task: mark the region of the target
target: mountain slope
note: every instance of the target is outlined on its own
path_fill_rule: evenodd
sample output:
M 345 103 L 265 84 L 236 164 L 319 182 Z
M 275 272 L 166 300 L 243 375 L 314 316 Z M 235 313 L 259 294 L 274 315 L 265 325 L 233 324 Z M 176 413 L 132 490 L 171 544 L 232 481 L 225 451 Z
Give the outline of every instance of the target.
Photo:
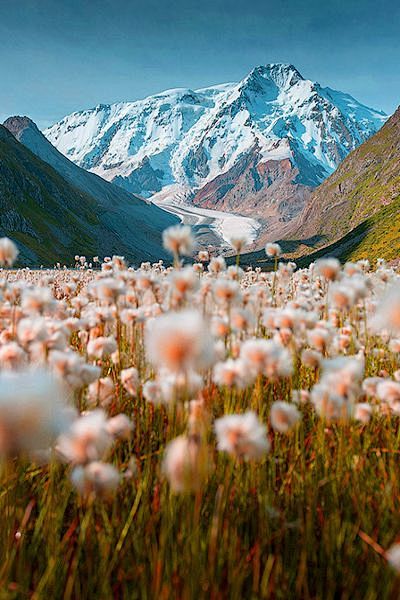
M 99 202 L 92 196 L 73 186 L 48 164 L 41 160 L 22 144 L 4 127 L 0 125 L 0 235 L 8 235 L 16 239 L 21 250 L 21 262 L 36 266 L 40 264 L 50 265 L 57 261 L 71 263 L 75 254 L 101 255 L 116 253 L 123 254 L 134 261 L 158 259 L 161 253 L 161 229 L 176 220 L 156 207 L 149 206 L 138 199 L 131 205 L 106 206 L 106 202 Z
M 135 193 L 203 206 L 268 217 L 274 224 L 274 228 L 282 226 L 298 214 L 310 189 L 321 183 L 337 166 L 345 156 L 379 129 L 386 119 L 384 114 L 366 107 L 347 95 L 304 79 L 293 65 L 272 64 L 255 68 L 240 82 L 196 90 L 184 89 L 170 90 L 137 102 L 103 105 L 67 116 L 44 132 L 50 142 L 75 163 Z
M 293 258 L 299 268 L 305 267 L 316 260 L 323 257 L 336 257 L 343 263 L 349 261 L 356 261 L 362 259 L 368 259 L 373 263 L 377 258 L 382 258 L 388 261 L 399 259 L 400 255 L 400 193 L 391 204 L 382 208 L 337 241 L 300 257 L 295 257 L 302 244 L 301 240 L 280 240 L 279 242 L 286 256 Z M 268 269 L 272 269 L 274 264 L 273 260 L 267 258 L 263 250 L 242 255 L 241 260 L 242 266 L 257 266 Z M 307 241 L 310 250 L 315 238 Z M 231 258 L 229 262 L 233 264 L 235 259 Z
M 316 189 L 305 208 L 295 232 L 299 237 L 306 237 L 310 235 L 321 235 L 320 245 L 336 240 L 346 234 L 367 218 L 380 210 L 383 206 L 391 204 L 400 194 L 400 108 L 399 107 L 379 132 L 350 154 L 339 166 L 335 173 Z
M 342 262 L 368 259 L 372 262 L 379 258 L 383 258 L 389 261 L 400 258 L 400 192 L 397 197 L 390 205 L 386 206 L 364 221 L 343 237 L 332 244 L 297 261 L 300 267 L 324 256 L 335 256 Z

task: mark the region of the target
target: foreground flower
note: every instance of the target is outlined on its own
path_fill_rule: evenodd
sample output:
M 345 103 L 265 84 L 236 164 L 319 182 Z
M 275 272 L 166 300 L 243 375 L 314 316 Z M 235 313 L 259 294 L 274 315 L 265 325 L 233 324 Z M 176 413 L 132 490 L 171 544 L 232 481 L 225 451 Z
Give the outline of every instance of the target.
M 163 462 L 162 469 L 169 482 L 171 488 L 174 492 L 195 491 L 201 488 L 208 474 L 210 467 L 208 456 L 207 447 L 200 442 L 197 436 L 192 435 L 188 436 L 182 435 L 169 442 L 166 448 Z
M 55 377 L 45 370 L 28 370 L 21 372 L 5 372 L 0 375 L 0 455 L 15 455 L 21 453 L 31 453 L 48 449 L 53 443 L 59 434 L 68 429 L 74 416 L 74 410 L 67 405 L 64 390 Z
M 198 370 L 206 368 L 213 362 L 213 340 L 206 323 L 199 312 L 188 310 L 180 312 L 163 315 L 149 322 L 146 330 L 145 345 L 148 358 L 154 366 L 159 368 L 164 367 L 173 372 L 183 372 L 191 369 Z
M 386 558 L 389 564 L 393 569 L 399 573 L 400 573 L 400 543 L 394 543 L 386 552 Z
M 385 294 L 382 300 L 378 306 L 376 316 L 373 322 L 373 329 L 379 333 L 382 329 L 386 329 L 391 335 L 400 335 L 400 284 L 398 283 L 391 286 L 389 290 Z
M 112 443 L 112 436 L 110 432 L 105 412 L 101 409 L 85 413 L 72 423 L 69 429 L 59 437 L 56 449 L 61 458 L 67 462 L 78 464 L 83 464 L 100 459 L 110 447 Z
M 274 430 L 282 433 L 286 433 L 292 429 L 297 424 L 301 417 L 301 415 L 297 408 L 292 404 L 282 401 L 277 401 L 272 404 L 270 416 L 271 424 Z
M 117 490 L 120 480 L 120 474 L 116 468 L 109 464 L 95 461 L 85 466 L 78 466 L 74 468 L 71 474 L 71 481 L 80 494 L 84 496 L 88 496 L 92 493 L 102 497 L 107 497 Z
M 335 280 L 338 276 L 340 272 L 340 267 L 341 269 L 340 262 L 335 258 L 328 258 L 324 259 L 320 259 L 316 261 L 315 266 L 316 272 L 327 280 L 331 281 Z
M 217 446 L 220 451 L 225 451 L 234 456 L 239 458 L 252 459 L 259 459 L 270 450 L 270 444 L 267 435 L 265 425 L 261 424 L 257 416 L 254 412 L 250 411 L 243 414 L 232 414 L 216 419 L 214 426 L 217 439 Z
M 187 226 L 176 225 L 168 228 L 163 231 L 163 244 L 165 249 L 175 256 L 185 255 L 190 256 L 194 247 L 194 241 L 191 228 Z
M 278 258 L 281 254 L 282 251 L 280 245 L 276 243 L 267 243 L 265 247 L 265 251 L 267 256 L 271 258 Z
M 262 374 L 268 377 L 273 378 L 290 376 L 293 370 L 293 365 L 290 353 L 283 347 L 279 344 L 271 340 L 259 339 L 245 340 L 241 347 L 240 357 L 247 366 L 250 372 L 255 375 Z
M 12 266 L 16 260 L 19 252 L 17 247 L 13 241 L 6 237 L 0 239 L 0 266 Z
M 243 249 L 245 247 L 250 244 L 250 239 L 245 235 L 234 235 L 229 238 L 229 242 L 232 247 L 236 252 L 236 253 L 240 253 Z

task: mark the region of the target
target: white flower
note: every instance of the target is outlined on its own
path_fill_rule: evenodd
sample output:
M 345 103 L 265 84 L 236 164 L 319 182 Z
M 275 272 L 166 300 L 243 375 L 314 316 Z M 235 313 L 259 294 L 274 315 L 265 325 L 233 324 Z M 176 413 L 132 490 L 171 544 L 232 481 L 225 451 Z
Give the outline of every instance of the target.
M 362 422 L 363 424 L 367 424 L 370 420 L 372 415 L 372 407 L 370 404 L 363 402 L 364 403 L 359 403 L 355 404 L 354 409 L 354 416 L 355 420 Z
M 270 418 L 273 429 L 281 433 L 286 433 L 292 429 L 297 423 L 301 419 L 301 415 L 297 408 L 292 404 L 282 401 L 275 401 L 271 407 Z
M 176 438 L 167 444 L 162 465 L 162 469 L 170 484 L 172 491 L 176 492 L 193 491 L 199 489 L 202 485 L 206 478 L 210 468 L 207 452 L 207 448 L 202 447 L 196 436 L 185 436 L 183 435 Z
M 126 369 L 121 370 L 120 376 L 121 378 L 121 382 L 124 388 L 127 392 L 133 396 L 136 396 L 137 392 L 137 388 L 139 383 L 139 377 L 137 369 L 135 367 L 131 367 Z
M 58 435 L 69 427 L 74 415 L 74 410 L 66 404 L 64 389 L 52 374 L 46 371 L 30 369 L 26 371 L 12 372 L 8 371 L 0 374 L 0 455 L 10 455 L 27 452 L 31 453 L 36 451 L 45 450 L 55 441 Z
M 400 573 L 400 543 L 395 543 L 387 550 L 385 555 L 388 562 L 393 569 L 399 573 Z
M 110 377 L 105 377 L 97 380 L 90 384 L 88 388 L 88 402 L 90 406 L 94 406 L 99 405 L 103 407 L 108 407 L 112 402 L 115 396 L 115 387 L 113 382 Z
M 213 381 L 218 385 L 230 387 L 235 386 L 239 388 L 245 388 L 251 381 L 253 379 L 247 368 L 243 360 L 239 359 L 229 359 L 226 361 L 217 363 L 213 370 Z
M 112 436 L 117 437 L 123 439 L 129 439 L 131 436 L 134 424 L 125 414 L 121 413 L 109 419 L 106 424 L 106 429 Z
M 208 264 L 208 269 L 210 273 L 217 274 L 226 269 L 226 263 L 225 259 L 221 256 L 219 257 L 213 257 L 210 261 L 209 266 Z
M 116 468 L 109 464 L 96 461 L 84 466 L 78 466 L 74 468 L 71 474 L 71 481 L 79 493 L 86 496 L 92 493 L 97 495 L 106 497 L 116 491 L 120 481 L 120 474 Z
M 329 421 L 346 420 L 351 416 L 353 405 L 342 397 L 333 393 L 327 385 L 318 384 L 313 387 L 311 394 L 311 402 L 314 404 L 317 414 Z
M 192 254 L 194 246 L 194 241 L 191 228 L 187 226 L 176 225 L 168 228 L 163 231 L 163 242 L 164 248 L 172 254 L 177 256 L 182 255 L 190 256 Z
M 206 323 L 199 312 L 188 310 L 180 312 L 171 312 L 156 318 L 148 323 L 145 339 L 145 345 L 148 358 L 157 368 L 165 367 L 170 371 L 180 372 L 206 368 L 213 362 L 213 340 Z
M 102 358 L 106 355 L 109 355 L 113 353 L 117 350 L 117 345 L 114 337 L 110 336 L 108 337 L 97 337 L 89 341 L 87 348 L 87 352 L 89 357 Z
M 330 281 L 334 280 L 338 277 L 341 268 L 340 263 L 336 258 L 329 258 L 323 259 L 323 258 L 316 261 L 315 265 L 315 269 L 317 273 L 326 279 Z
M 240 253 L 244 247 L 248 245 L 250 243 L 250 239 L 245 235 L 234 235 L 229 238 L 229 242 L 233 249 L 238 253 Z
M 16 260 L 19 252 L 17 247 L 13 241 L 6 237 L 2 237 L 4 238 L 0 238 L 0 266 L 12 266 Z
M 260 459 L 263 455 L 269 451 L 270 444 L 266 434 L 266 427 L 259 422 L 257 415 L 254 412 L 250 411 L 243 414 L 232 414 L 216 419 L 214 426 L 217 439 L 217 446 L 220 451 L 225 451 L 234 456 L 247 459 Z
M 78 464 L 84 464 L 102 458 L 105 453 L 112 444 L 112 437 L 107 428 L 107 421 L 105 412 L 100 409 L 85 413 L 74 421 L 67 432 L 63 433 L 59 438 L 57 444 L 57 451 L 62 458 L 67 462 Z
M 267 256 L 273 258 L 271 257 L 276 257 L 276 258 L 280 256 L 282 251 L 280 245 L 276 243 L 267 243 L 265 247 L 265 251 Z
M 287 350 L 275 341 L 262 339 L 245 340 L 240 349 L 240 357 L 246 364 L 253 374 L 264 374 L 265 376 L 273 378 L 290 376 L 293 370 L 292 358 Z
M 372 324 L 373 329 L 379 334 L 381 330 L 385 330 L 395 336 L 400 335 L 400 283 L 396 283 L 391 286 L 387 292 L 386 292 L 378 306 L 377 312 Z

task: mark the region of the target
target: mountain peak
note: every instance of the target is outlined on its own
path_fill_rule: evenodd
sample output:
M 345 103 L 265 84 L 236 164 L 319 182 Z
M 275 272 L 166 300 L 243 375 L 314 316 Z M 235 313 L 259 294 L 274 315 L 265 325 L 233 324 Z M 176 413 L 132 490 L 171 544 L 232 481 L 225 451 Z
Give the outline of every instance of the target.
M 264 80 L 268 80 L 273 81 L 278 88 L 283 88 L 291 86 L 304 79 L 300 73 L 292 64 L 280 63 L 268 63 L 270 64 L 255 66 L 245 79 L 247 83 L 256 81 L 260 83 Z
M 5 120 L 3 124 L 5 128 L 7 128 L 14 136 L 18 138 L 22 131 L 29 128 L 39 131 L 36 124 L 27 116 L 11 116 Z

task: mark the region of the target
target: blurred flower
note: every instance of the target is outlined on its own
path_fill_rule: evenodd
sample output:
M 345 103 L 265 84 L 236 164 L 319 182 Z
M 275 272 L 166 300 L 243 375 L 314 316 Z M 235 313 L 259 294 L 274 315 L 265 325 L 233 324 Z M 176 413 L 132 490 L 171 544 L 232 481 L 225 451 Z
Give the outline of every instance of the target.
M 187 226 L 176 225 L 168 228 L 163 231 L 163 242 L 164 248 L 172 254 L 177 256 L 184 255 L 189 256 L 192 254 L 194 247 L 194 241 L 191 228 Z
M 273 429 L 281 433 L 287 433 L 296 425 L 301 418 L 301 415 L 297 408 L 292 404 L 282 401 L 275 401 L 271 407 L 270 418 Z
M 282 252 L 280 245 L 276 243 L 267 243 L 265 247 L 265 251 L 267 256 L 273 258 L 277 257 L 276 258 L 280 256 Z
M 17 258 L 19 252 L 17 247 L 13 241 L 6 237 L 2 237 L 4 238 L 0 238 L 0 266 L 6 266 L 10 267 L 14 264 Z
M 153 365 L 159 368 L 164 367 L 171 371 L 183 372 L 192 369 L 201 369 L 206 368 L 213 362 L 213 341 L 206 322 L 198 312 L 190 310 L 175 313 L 171 312 L 149 322 L 146 330 L 145 343 L 147 356 Z
M 59 434 L 68 428 L 74 416 L 74 411 L 67 403 L 64 389 L 50 373 L 44 370 L 37 370 L 29 369 L 18 373 L 9 371 L 0 374 L 0 455 L 15 455 L 21 453 L 32 453 L 36 451 L 45 450 L 51 446 Z
M 79 493 L 84 496 L 88 496 L 92 493 L 102 497 L 107 497 L 116 491 L 120 481 L 120 475 L 117 469 L 110 464 L 94 461 L 85 466 L 78 466 L 74 468 L 71 474 L 71 481 Z
M 214 426 L 217 439 L 217 443 L 219 451 L 225 451 L 234 456 L 247 459 L 260 459 L 263 455 L 269 451 L 270 444 L 266 434 L 266 427 L 259 422 L 257 415 L 250 411 L 243 414 L 233 414 L 224 416 L 215 420 Z

